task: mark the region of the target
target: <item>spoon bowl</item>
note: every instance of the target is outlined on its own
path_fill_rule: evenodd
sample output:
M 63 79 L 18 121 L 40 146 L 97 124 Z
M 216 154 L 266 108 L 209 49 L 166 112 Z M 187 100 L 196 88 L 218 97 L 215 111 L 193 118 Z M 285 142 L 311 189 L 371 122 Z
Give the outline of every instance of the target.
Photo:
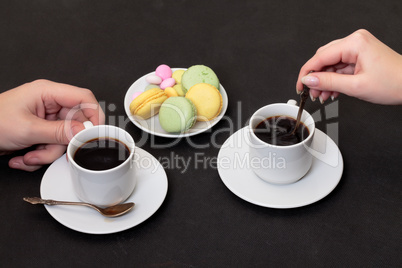
M 23 200 L 32 204 L 56 205 L 72 205 L 85 206 L 90 207 L 94 209 L 104 216 L 107 217 L 117 217 L 127 213 L 127 212 L 131 211 L 135 204 L 131 202 L 130 203 L 126 203 L 118 204 L 113 206 L 102 208 L 92 204 L 81 202 L 58 201 L 49 199 L 44 199 L 37 197 L 24 197 Z

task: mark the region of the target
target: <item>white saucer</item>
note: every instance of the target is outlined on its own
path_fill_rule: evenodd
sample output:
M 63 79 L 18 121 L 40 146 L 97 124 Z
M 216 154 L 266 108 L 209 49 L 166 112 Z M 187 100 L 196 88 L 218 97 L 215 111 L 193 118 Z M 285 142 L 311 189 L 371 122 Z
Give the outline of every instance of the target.
M 124 105 L 125 111 L 130 120 L 139 128 L 148 133 L 158 136 L 172 138 L 178 138 L 192 136 L 203 132 L 211 128 L 221 120 L 225 113 L 227 109 L 228 105 L 228 97 L 226 92 L 221 83 L 219 89 L 222 96 L 222 109 L 220 113 L 217 117 L 210 121 L 203 122 L 197 121 L 195 125 L 185 133 L 176 134 L 168 133 L 160 126 L 159 119 L 157 115 L 150 118 L 146 120 L 141 120 L 133 116 L 130 111 L 129 107 L 132 100 L 132 97 L 135 92 L 142 92 L 148 84 L 145 79 L 149 74 L 153 74 L 156 72 L 152 72 L 143 76 L 137 80 L 131 85 L 126 94 L 124 100 Z M 187 70 L 184 68 L 172 68 L 172 71 L 179 70 Z
M 251 203 L 265 207 L 276 208 L 293 208 L 308 205 L 318 201 L 328 195 L 337 185 L 341 178 L 343 170 L 343 159 L 338 147 L 333 140 L 320 130 L 316 129 L 312 147 L 314 156 L 312 166 L 306 175 L 300 180 L 294 183 L 285 185 L 277 185 L 268 183 L 257 177 L 246 161 L 248 153 L 248 126 L 239 130 L 227 139 L 220 149 L 218 156 L 218 172 L 224 184 L 237 196 Z
M 152 155 L 140 148 L 136 148 L 134 168 L 136 168 L 137 183 L 133 193 L 125 202 L 135 202 L 133 210 L 122 216 L 114 218 L 107 218 L 90 208 L 78 206 L 45 206 L 50 215 L 59 222 L 67 227 L 80 232 L 92 234 L 104 234 L 113 233 L 125 230 L 135 226 L 143 222 L 156 212 L 163 202 L 166 196 L 168 186 L 167 177 L 165 171 L 158 161 Z M 80 201 L 74 194 L 72 184 L 70 180 L 68 164 L 64 155 L 52 163 L 45 173 L 42 180 L 40 190 L 42 198 L 66 201 Z

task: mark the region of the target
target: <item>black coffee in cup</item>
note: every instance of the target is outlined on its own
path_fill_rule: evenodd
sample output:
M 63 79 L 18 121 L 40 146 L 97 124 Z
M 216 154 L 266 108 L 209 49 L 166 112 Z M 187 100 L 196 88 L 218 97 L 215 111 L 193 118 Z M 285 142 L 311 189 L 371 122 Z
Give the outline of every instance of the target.
M 73 157 L 75 162 L 80 166 L 86 169 L 93 170 L 97 171 L 110 169 L 118 166 L 124 162 L 128 158 L 130 154 L 130 150 L 125 144 L 118 140 L 111 138 L 106 137 L 102 138 L 98 138 L 90 140 L 85 143 L 77 149 Z
M 309 136 L 309 130 L 301 121 L 295 133 L 292 133 L 295 127 L 296 123 L 296 119 L 286 116 L 274 116 L 265 119 L 256 126 L 254 130 L 255 135 L 261 140 L 272 145 L 285 146 L 297 144 L 305 139 Z

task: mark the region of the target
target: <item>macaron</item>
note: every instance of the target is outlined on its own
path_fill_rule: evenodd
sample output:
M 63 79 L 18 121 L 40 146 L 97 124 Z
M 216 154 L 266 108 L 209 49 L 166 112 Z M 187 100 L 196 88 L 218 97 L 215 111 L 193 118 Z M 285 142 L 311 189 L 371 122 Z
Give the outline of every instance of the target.
M 185 70 L 180 69 L 175 71 L 174 71 L 172 75 L 172 78 L 174 78 L 176 82 L 176 84 L 180 84 L 181 83 L 181 79 L 183 74 L 185 71 Z
M 184 88 L 183 89 L 182 84 L 177 84 L 172 87 L 176 90 L 176 91 L 179 96 L 185 96 L 186 92 Z
M 152 88 L 152 89 L 145 91 L 135 98 L 130 104 L 130 110 L 133 115 L 142 119 L 147 119 L 155 115 L 159 112 L 160 107 L 162 104 L 168 97 L 164 91 L 158 88 Z
M 200 83 L 206 83 L 211 85 L 218 89 L 219 89 L 219 80 L 217 76 L 214 71 L 210 68 L 204 65 L 194 65 L 187 69 L 183 74 L 181 78 L 181 83 L 184 89 L 188 91 L 193 85 Z
M 191 100 L 195 106 L 197 110 L 197 121 L 209 121 L 213 119 L 219 115 L 222 109 L 223 103 L 222 95 L 216 87 L 206 83 L 198 83 L 191 87 L 186 94 L 185 97 Z
M 195 107 L 193 103 L 188 99 L 184 97 L 171 97 L 165 101 L 160 108 L 159 115 L 159 121 L 162 128 L 166 131 L 170 133 L 181 133 L 185 132 L 191 128 L 196 122 L 197 112 Z
M 160 88 L 160 86 L 154 84 L 150 84 L 146 86 L 144 90 L 145 91 L 155 88 Z
M 168 97 L 172 97 L 179 96 L 176 90 L 172 87 L 168 87 L 164 89 L 164 90 Z
M 169 96 L 167 97 L 180 96 L 185 96 L 185 93 L 181 85 L 182 84 L 177 84 L 172 87 L 168 87 L 164 89 L 165 93 Z

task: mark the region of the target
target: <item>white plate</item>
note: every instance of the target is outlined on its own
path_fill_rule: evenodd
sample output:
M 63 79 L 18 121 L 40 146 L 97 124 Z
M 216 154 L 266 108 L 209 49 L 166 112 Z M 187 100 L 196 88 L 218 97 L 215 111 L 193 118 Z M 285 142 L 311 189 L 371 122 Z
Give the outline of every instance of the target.
M 137 168 L 135 175 L 138 177 L 137 183 L 133 193 L 125 202 L 135 202 L 133 210 L 124 215 L 114 218 L 107 218 L 90 208 L 78 206 L 45 206 L 50 215 L 59 222 L 67 227 L 80 232 L 92 234 L 104 234 L 113 233 L 125 230 L 135 226 L 143 222 L 156 212 L 164 200 L 167 193 L 168 184 L 166 174 L 163 168 L 157 160 L 152 155 L 140 148 L 135 148 L 135 168 Z M 67 201 L 80 201 L 74 194 L 72 185 L 69 174 L 69 170 L 65 155 L 52 163 L 45 173 L 42 180 L 40 189 L 42 198 Z
M 341 178 L 343 170 L 343 160 L 339 149 L 333 140 L 320 130 L 316 129 L 314 139 L 312 145 L 314 156 L 312 166 L 306 175 L 300 180 L 294 183 L 285 185 L 277 185 L 266 182 L 259 178 L 252 170 L 247 161 L 248 149 L 248 126 L 239 130 L 227 139 L 220 149 L 218 156 L 218 172 L 223 182 L 229 190 L 239 197 L 251 203 L 265 207 L 276 208 L 292 208 L 299 207 L 311 204 L 327 196 L 336 186 L 339 182 Z
M 148 84 L 145 79 L 149 74 L 153 74 L 156 72 L 152 72 L 147 74 L 140 78 L 131 85 L 127 92 L 125 96 L 124 103 L 125 111 L 130 120 L 139 128 L 148 133 L 158 136 L 173 138 L 187 137 L 201 133 L 211 128 L 221 120 L 225 113 L 227 109 L 228 103 L 228 98 L 227 94 L 221 83 L 219 90 L 222 96 L 223 104 L 222 109 L 220 113 L 217 117 L 210 121 L 204 122 L 198 122 L 190 129 L 186 133 L 176 134 L 169 133 L 162 129 L 160 125 L 158 115 L 152 117 L 146 120 L 141 120 L 133 116 L 130 111 L 129 107 L 132 100 L 132 97 L 135 92 L 142 92 Z M 185 68 L 172 68 L 172 71 L 179 70 L 179 69 L 186 70 Z

